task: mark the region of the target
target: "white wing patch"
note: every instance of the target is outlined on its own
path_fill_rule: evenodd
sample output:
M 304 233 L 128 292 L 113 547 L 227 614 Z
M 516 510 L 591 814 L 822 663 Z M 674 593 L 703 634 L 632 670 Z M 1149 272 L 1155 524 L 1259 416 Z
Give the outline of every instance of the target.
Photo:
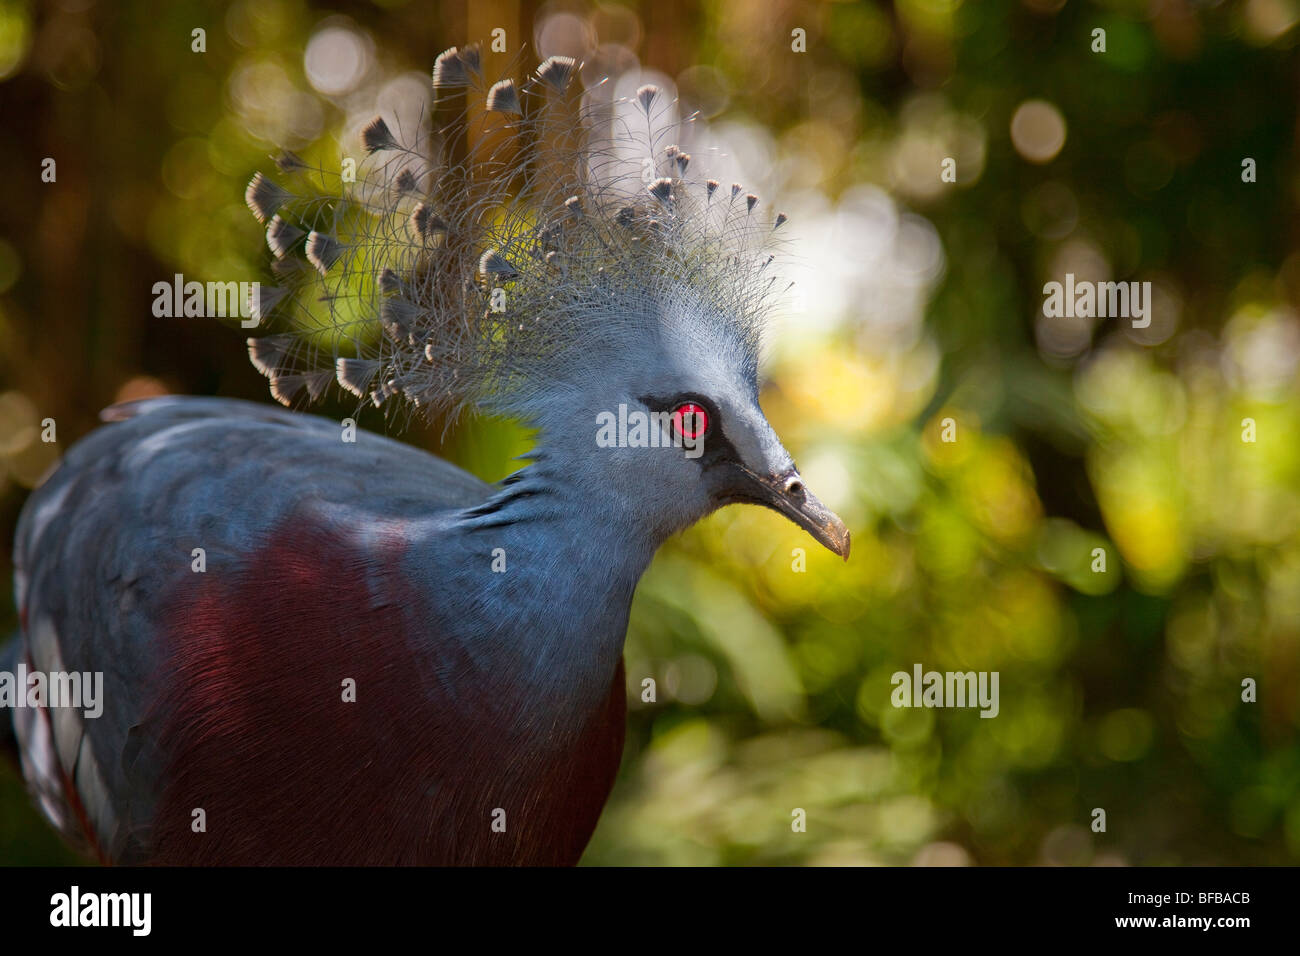
M 86 737 L 82 710 L 75 706 L 17 707 L 14 712 L 14 726 L 19 745 L 23 774 L 38 807 L 52 825 L 77 845 L 83 845 L 87 837 L 71 808 L 72 796 L 84 807 L 96 842 L 102 847 L 107 836 L 115 832 L 117 822 L 108 788 Z M 65 672 L 58 633 L 48 615 L 38 615 L 29 622 L 27 646 L 31 670 L 43 672 L 48 677 Z M 66 793 L 64 780 L 70 781 L 76 792 L 72 795 Z
M 63 799 L 63 790 L 57 767 L 53 737 L 48 720 L 42 710 L 33 708 L 16 708 L 14 712 L 14 725 L 20 751 L 22 770 L 30 791 L 40 811 L 59 832 L 70 833 L 67 809 Z

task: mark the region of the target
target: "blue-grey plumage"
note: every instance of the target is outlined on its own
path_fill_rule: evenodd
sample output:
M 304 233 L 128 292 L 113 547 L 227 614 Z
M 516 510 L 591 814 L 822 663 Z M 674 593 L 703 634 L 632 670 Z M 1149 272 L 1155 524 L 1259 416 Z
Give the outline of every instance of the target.
M 589 429 L 541 448 L 534 463 L 496 489 L 414 448 L 362 431 L 345 443 L 337 423 L 242 402 L 198 399 L 159 399 L 111 410 L 117 421 L 74 446 L 56 473 L 32 496 L 20 522 L 16 552 L 27 652 L 34 669 L 105 673 L 105 713 L 91 722 L 70 711 L 53 712 L 52 745 L 42 743 L 30 711 L 18 734 L 29 759 L 28 777 L 51 818 L 72 838 L 89 837 L 107 859 L 148 860 L 169 758 L 157 750 L 162 718 L 153 713 L 161 662 L 174 642 L 195 639 L 183 623 L 178 634 L 168 608 L 200 585 L 203 576 L 231 579 L 279 535 L 296 539 L 290 522 L 317 524 L 357 561 L 355 579 L 334 581 L 340 612 L 367 623 L 370 604 L 396 592 L 382 580 L 397 578 L 419 602 L 403 609 L 393 641 L 411 640 L 417 653 L 395 657 L 395 666 L 419 667 L 425 700 L 446 709 L 429 720 L 430 735 L 473 740 L 472 720 L 513 738 L 522 750 L 502 758 L 512 763 L 546 751 L 558 727 L 583 728 L 592 713 L 603 713 L 621 654 L 631 596 L 638 579 L 662 539 L 696 516 L 686 486 L 674 487 L 671 466 L 639 491 L 665 449 L 596 449 Z M 292 629 L 301 613 L 293 587 L 259 565 L 266 587 L 240 593 L 258 616 Z M 766 429 L 750 435 L 731 424 L 735 444 L 787 463 Z M 443 823 L 449 831 L 486 826 L 489 807 L 482 805 Z M 496 715 L 483 701 L 503 689 L 527 706 Z M 437 838 L 415 848 L 412 859 L 453 862 Z M 296 661 L 271 653 L 259 666 L 289 668 Z M 194 571 L 192 549 L 204 548 L 206 570 Z M 317 691 L 330 701 L 340 673 Z M 418 762 L 397 745 L 388 759 Z M 344 751 L 325 759 L 330 767 L 353 758 Z M 330 851 L 287 860 L 335 860 Z M 704 467 L 680 456 L 708 484 Z M 534 859 L 513 849 L 502 860 Z M 246 732 L 277 733 L 282 729 L 263 725 Z M 571 792 L 550 795 L 561 802 L 578 800 Z M 403 860 L 403 851 L 388 847 L 389 859 Z M 255 690 L 263 675 L 243 675 Z M 470 856 L 465 861 L 496 861 L 497 856 Z M 465 780 L 440 781 L 454 790 Z
M 527 716 L 539 732 L 551 721 L 579 719 L 608 691 L 618 660 L 631 590 L 648 554 L 615 544 L 616 535 L 538 532 L 567 523 L 547 493 L 521 494 L 522 480 L 498 492 L 441 460 L 363 430 L 348 444 L 334 424 L 238 401 L 162 399 L 116 411 L 125 420 L 94 433 L 73 448 L 55 475 L 32 496 L 19 526 L 16 557 L 30 660 L 45 671 L 103 671 L 106 711 L 92 723 L 71 710 L 53 712 L 58 765 L 33 768 L 28 778 L 57 806 L 66 802 L 60 771 L 76 784 L 99 846 L 110 859 L 149 858 L 148 835 L 159 794 L 162 761 L 148 746 L 131 751 L 131 731 L 153 734 L 148 713 L 161 653 L 166 653 L 168 606 L 202 580 L 193 568 L 192 549 L 205 551 L 205 576 L 226 577 L 285 530 L 285 520 L 319 522 L 344 547 L 371 558 L 356 569 L 359 575 L 398 576 L 417 589 L 430 616 L 404 622 L 427 656 L 432 692 L 454 704 L 506 678 L 520 696 L 536 695 L 537 711 Z M 260 603 L 259 614 L 291 622 L 299 609 L 275 605 L 282 582 L 270 581 L 265 592 L 243 596 Z M 344 606 L 383 593 L 363 580 L 335 582 Z M 81 825 L 70 808 L 60 805 L 57 822 L 73 836 Z M 492 570 L 497 548 L 504 555 L 505 573 Z M 447 658 L 469 666 L 453 672 L 441 668 Z M 609 563 L 616 553 L 628 557 L 622 570 Z M 589 586 L 596 568 L 608 586 Z M 569 614 L 538 614 L 559 603 Z M 30 752 L 34 730 L 19 733 Z M 268 658 L 267 668 L 294 663 Z

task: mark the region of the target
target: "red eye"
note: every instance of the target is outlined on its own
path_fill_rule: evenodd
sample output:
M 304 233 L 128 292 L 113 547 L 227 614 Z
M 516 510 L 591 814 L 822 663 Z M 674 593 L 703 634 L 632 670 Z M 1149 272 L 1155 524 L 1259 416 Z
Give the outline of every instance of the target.
M 690 440 L 697 439 L 705 434 L 709 425 L 708 412 L 698 403 L 687 402 L 678 406 L 672 413 L 671 417 L 674 429 L 677 433 Z

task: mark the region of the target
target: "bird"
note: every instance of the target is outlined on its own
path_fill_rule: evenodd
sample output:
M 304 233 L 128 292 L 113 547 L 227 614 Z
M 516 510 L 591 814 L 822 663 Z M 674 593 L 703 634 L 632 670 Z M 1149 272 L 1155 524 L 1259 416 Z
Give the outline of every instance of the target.
M 10 735 L 36 806 L 70 843 L 106 863 L 136 865 L 576 865 L 616 780 L 626 728 L 625 638 L 636 584 L 664 541 L 725 505 L 748 502 L 775 510 L 847 561 L 850 531 L 809 489 L 758 403 L 761 334 L 782 287 L 770 272 L 785 221 L 743 188 L 696 175 L 675 100 L 652 84 L 620 97 L 565 55 L 490 82 L 478 46 L 450 47 L 434 61 L 431 102 L 415 124 L 377 117 L 363 129 L 364 171 L 354 178 L 286 151 L 248 183 L 245 201 L 265 229 L 273 279 L 249 293 L 258 331 L 247 348 L 278 404 L 214 397 L 163 396 L 111 406 L 30 496 L 18 521 L 14 553 L 19 632 L 0 663 L 32 672 L 103 674 L 102 714 L 55 706 L 14 709 Z M 536 438 L 521 468 L 494 485 L 403 441 L 305 410 L 332 390 L 387 420 L 493 415 L 521 421 Z

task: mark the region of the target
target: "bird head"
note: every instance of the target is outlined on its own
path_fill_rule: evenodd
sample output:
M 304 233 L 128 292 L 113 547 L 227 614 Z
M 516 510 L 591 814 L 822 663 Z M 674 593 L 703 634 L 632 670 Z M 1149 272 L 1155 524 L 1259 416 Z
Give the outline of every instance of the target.
M 287 187 L 258 173 L 245 198 L 266 229 L 280 284 L 260 291 L 254 314 L 288 330 L 250 340 L 250 355 L 283 403 L 321 396 L 332 383 L 379 406 L 411 405 L 437 417 L 452 417 L 467 405 L 536 425 L 543 448 L 559 455 L 585 488 L 621 500 L 621 513 L 650 523 L 656 536 L 672 533 L 729 502 L 753 502 L 777 510 L 838 555 L 849 554 L 848 529 L 810 491 L 758 405 L 759 333 L 781 287 L 770 269 L 784 215 L 766 216 L 755 195 L 694 174 L 687 123 L 662 122 L 675 109 L 653 85 L 616 98 L 598 82 L 582 90 L 580 65 L 565 57 L 550 57 L 522 84 L 510 78 L 485 83 L 477 49 L 450 49 L 435 61 L 431 115 L 450 118 L 404 145 L 382 115 L 363 130 L 372 165 L 354 185 L 288 154 L 278 164 L 295 181 Z
M 679 287 L 650 302 L 624 297 L 619 315 L 606 322 L 620 329 L 575 357 L 572 369 L 551 379 L 552 387 L 535 415 L 546 448 L 563 448 L 586 482 L 625 501 L 625 509 L 657 525 L 661 537 L 675 532 L 723 506 L 735 503 L 759 504 L 782 514 L 834 553 L 848 559 L 850 536 L 843 522 L 812 493 L 760 407 L 755 343 L 723 316 L 712 316 L 690 291 Z

